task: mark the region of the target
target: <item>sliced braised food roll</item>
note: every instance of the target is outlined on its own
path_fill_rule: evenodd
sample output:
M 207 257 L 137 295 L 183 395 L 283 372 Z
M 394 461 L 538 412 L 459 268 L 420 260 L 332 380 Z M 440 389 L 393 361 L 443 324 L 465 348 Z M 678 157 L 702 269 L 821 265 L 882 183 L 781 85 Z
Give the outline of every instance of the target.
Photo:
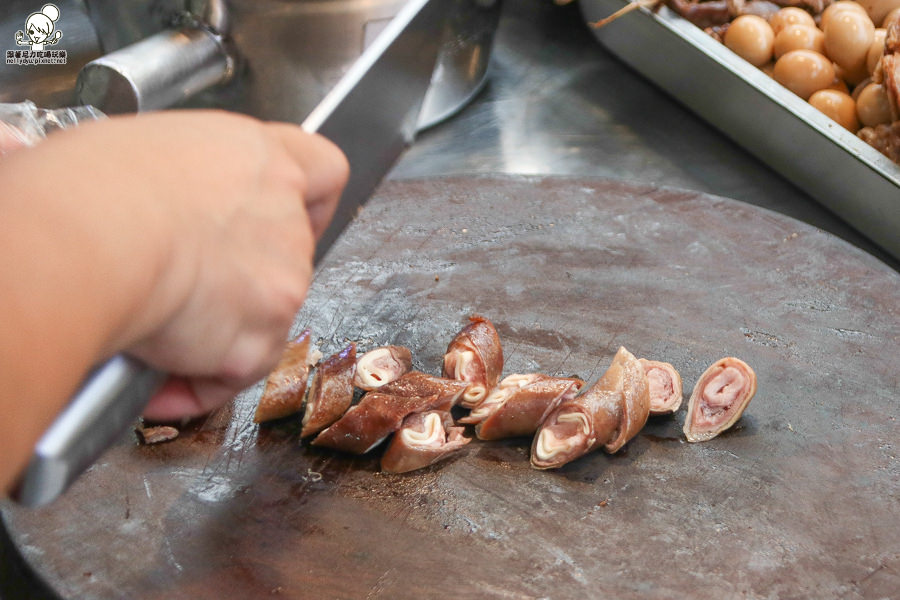
M 741 416 L 755 393 L 757 385 L 755 371 L 743 361 L 734 357 L 725 357 L 715 362 L 701 375 L 694 388 L 689 400 L 687 414 L 683 430 L 688 442 L 703 442 L 711 439 L 733 426 Z
M 461 400 L 461 405 L 467 408 L 472 408 L 482 401 L 498 383 L 503 367 L 503 355 L 501 343 L 494 325 L 486 318 L 479 316 L 472 316 L 469 323 L 459 332 L 450 343 L 444 357 L 443 368 L 443 377 L 469 382 L 469 388 L 465 391 Z
M 310 350 L 310 330 L 306 329 L 295 339 L 287 343 L 283 354 L 277 366 L 269 375 L 262 395 L 259 400 L 253 419 L 254 422 L 259 423 L 285 417 L 301 411 L 310 368 L 317 361 L 316 352 Z
M 444 410 L 448 410 L 457 404 L 469 385 L 467 382 L 433 376 L 419 371 L 411 371 L 395 381 L 386 384 L 378 388 L 380 392 L 401 396 L 429 396 L 435 394 L 439 396 L 439 404 Z
M 650 397 L 650 416 L 664 415 L 676 412 L 680 407 L 683 401 L 683 394 L 682 379 L 674 366 L 668 363 L 641 358 L 640 361 L 648 377 Z
M 642 363 L 624 348 L 620 346 L 609 368 L 594 385 L 575 398 L 562 402 L 547 416 L 535 435 L 532 445 L 531 460 L 532 466 L 538 469 L 558 468 L 592 451 L 602 447 L 606 452 L 614 453 L 638 433 L 648 419 L 650 402 L 648 381 Z
M 426 397 L 406 397 L 393 395 L 378 391 L 365 393 L 359 403 L 349 409 L 341 418 L 324 430 L 313 440 L 312 445 L 327 447 L 355 454 L 364 454 L 378 445 L 392 433 L 398 430 L 406 417 L 414 413 L 438 409 L 441 402 L 437 394 Z
M 327 358 L 318 366 L 310 384 L 305 411 L 302 421 L 301 437 L 307 437 L 316 433 L 338 420 L 349 408 L 353 399 L 353 381 L 356 365 L 356 343 L 351 343 L 344 350 Z
M 403 473 L 423 468 L 449 457 L 463 448 L 471 439 L 463 435 L 464 427 L 455 426 L 451 414 L 447 411 L 434 410 L 410 415 L 405 418 L 400 430 L 396 432 L 381 459 L 381 467 L 384 472 Z
M 584 384 L 580 379 L 554 377 L 542 374 L 514 374 L 503 379 L 495 390 L 484 399 L 467 417 L 460 419 L 461 423 L 476 424 L 476 434 L 479 439 L 491 440 L 530 435 L 534 434 L 547 415 L 563 401 L 572 400 Z
M 359 388 L 368 391 L 377 389 L 388 383 L 394 381 L 411 370 L 412 364 L 411 351 L 407 348 L 402 346 L 390 345 L 377 348 L 365 353 L 357 361 L 354 385 Z

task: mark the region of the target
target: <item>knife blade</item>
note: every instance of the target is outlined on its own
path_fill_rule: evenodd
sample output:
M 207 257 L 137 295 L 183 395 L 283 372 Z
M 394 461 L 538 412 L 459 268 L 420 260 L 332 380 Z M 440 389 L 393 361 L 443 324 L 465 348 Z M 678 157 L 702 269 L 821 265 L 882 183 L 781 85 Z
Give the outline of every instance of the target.
M 413 0 L 407 4 L 372 43 L 367 50 L 332 90 L 301 124 L 306 131 L 319 133 L 338 145 L 349 159 L 351 175 L 330 225 L 317 244 L 316 259 L 317 265 L 398 157 L 414 140 L 419 113 L 437 60 L 443 26 L 450 9 L 447 0 Z
M 342 78 L 301 124 L 304 130 L 321 134 L 336 144 L 348 156 L 350 175 L 331 223 L 316 246 L 315 263 L 319 263 L 399 156 L 414 140 L 419 113 L 436 64 L 443 27 L 449 13 L 450 0 L 409 0 Z M 137 420 L 149 400 L 168 375 L 126 355 L 117 355 L 92 371 L 67 405 L 38 441 L 29 463 L 13 491 L 12 497 L 24 506 L 42 506 L 54 500 Z

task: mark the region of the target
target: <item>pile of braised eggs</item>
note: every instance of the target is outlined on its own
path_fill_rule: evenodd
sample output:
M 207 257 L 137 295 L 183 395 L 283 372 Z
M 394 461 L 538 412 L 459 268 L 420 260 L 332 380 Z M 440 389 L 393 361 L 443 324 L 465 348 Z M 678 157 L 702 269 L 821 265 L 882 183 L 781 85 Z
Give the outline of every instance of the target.
M 883 0 L 869 0 L 865 8 L 857 2 L 842 0 L 829 5 L 816 19 L 808 12 L 796 7 L 782 8 L 768 19 L 752 14 L 744 14 L 731 21 L 721 39 L 727 47 L 752 64 L 762 69 L 783 85 L 845 128 L 855 133 L 862 127 L 871 127 L 892 122 L 892 109 L 889 95 L 877 76 L 873 79 L 884 51 L 886 30 L 894 22 L 900 20 L 900 3 Z

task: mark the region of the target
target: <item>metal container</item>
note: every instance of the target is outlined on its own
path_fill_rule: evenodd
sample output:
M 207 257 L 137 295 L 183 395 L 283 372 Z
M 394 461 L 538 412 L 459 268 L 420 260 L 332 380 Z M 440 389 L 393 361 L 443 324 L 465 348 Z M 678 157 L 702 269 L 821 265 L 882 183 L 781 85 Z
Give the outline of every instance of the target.
M 597 39 L 620 58 L 816 199 L 893 255 L 900 257 L 900 167 L 741 58 L 688 21 L 663 7 L 656 13 L 643 9 L 631 13 L 601 28 L 592 28 Z M 580 0 L 581 9 L 588 24 L 604 18 L 623 6 L 622 0 Z
M 73 95 L 62 100 L 91 103 L 111 113 L 159 109 L 171 106 L 214 107 L 238 111 L 265 119 L 300 122 L 338 80 L 404 4 L 405 0 L 84 0 L 60 12 L 87 15 L 95 31 L 94 53 L 84 53 L 79 68 L 85 64 Z M 430 126 L 459 110 L 483 86 L 501 7 L 501 0 L 450 0 L 452 14 L 445 29 L 443 47 L 422 112 L 420 127 Z M 1 100 L 14 101 L 29 98 L 40 104 L 45 98 L 35 96 L 32 78 L 17 85 L 14 96 L 6 93 Z M 2 16 L 14 24 L 24 20 L 28 10 Z M 59 80 L 76 87 L 70 68 Z

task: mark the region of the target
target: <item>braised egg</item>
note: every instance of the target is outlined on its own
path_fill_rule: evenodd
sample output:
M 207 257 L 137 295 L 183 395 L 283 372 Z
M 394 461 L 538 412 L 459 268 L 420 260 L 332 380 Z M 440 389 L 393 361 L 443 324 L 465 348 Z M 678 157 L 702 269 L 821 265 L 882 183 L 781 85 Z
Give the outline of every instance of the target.
M 883 85 L 876 83 L 870 83 L 859 93 L 856 104 L 857 115 L 863 126 L 875 126 L 879 124 L 892 122 L 890 100 Z
M 830 60 L 823 55 L 811 50 L 800 49 L 788 52 L 778 59 L 773 70 L 773 76 L 775 80 L 799 96 L 806 100 L 815 92 L 831 86 L 835 78 L 835 70 Z
M 859 122 L 856 110 L 856 104 L 850 95 L 836 90 L 828 89 L 823 89 L 813 93 L 808 100 L 811 105 L 846 129 L 854 133 L 859 129 Z
M 734 20 L 725 32 L 724 41 L 725 45 L 734 52 L 755 66 L 760 67 L 767 63 L 773 57 L 774 39 L 774 32 L 768 22 L 761 17 L 754 15 L 742 15 Z

